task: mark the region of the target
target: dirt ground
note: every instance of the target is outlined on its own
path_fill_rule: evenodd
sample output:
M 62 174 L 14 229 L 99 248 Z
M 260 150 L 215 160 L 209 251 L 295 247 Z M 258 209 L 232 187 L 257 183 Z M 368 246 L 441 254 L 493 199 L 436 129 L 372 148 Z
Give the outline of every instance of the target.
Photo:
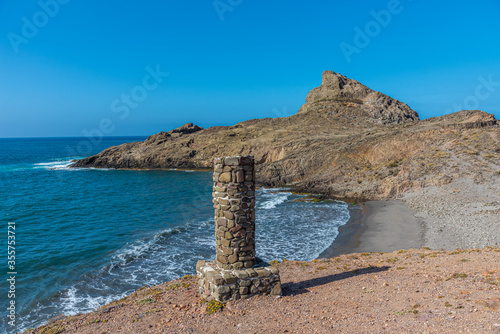
M 127 333 L 500 333 L 500 248 L 489 247 L 482 249 L 443 251 L 420 249 L 402 250 L 389 253 L 359 253 L 343 255 L 329 259 L 320 259 L 309 262 L 285 261 L 278 265 L 283 286 L 283 296 L 258 296 L 225 304 L 223 308 L 210 315 L 207 311 L 207 304 L 200 300 L 196 277 L 189 276 L 155 286 L 142 288 L 127 297 L 104 306 L 90 313 L 67 317 L 62 316 L 53 318 L 49 324 L 25 333 L 96 333 L 102 334 Z

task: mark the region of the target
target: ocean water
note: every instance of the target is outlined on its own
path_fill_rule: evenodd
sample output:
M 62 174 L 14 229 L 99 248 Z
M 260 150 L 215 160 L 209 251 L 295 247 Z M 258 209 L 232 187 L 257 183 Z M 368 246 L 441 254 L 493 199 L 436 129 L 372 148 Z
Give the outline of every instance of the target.
M 16 222 L 16 327 L 7 324 L 8 293 L 7 256 L 3 258 L 4 278 L 0 280 L 1 308 L 0 333 L 11 333 L 43 324 L 47 319 L 60 314 L 74 314 L 88 311 L 126 295 L 147 284 L 153 285 L 188 274 L 195 274 L 195 263 L 201 259 L 209 260 L 215 258 L 213 209 L 211 199 L 212 185 L 211 172 L 167 170 L 161 171 L 135 171 L 104 169 L 71 169 L 67 167 L 73 159 L 97 153 L 108 147 L 131 141 L 144 140 L 144 137 L 114 137 L 90 144 L 79 138 L 0 139 L 0 211 L 2 215 L 2 248 L 7 249 L 7 222 Z M 256 194 L 256 238 L 257 256 L 269 261 L 274 259 L 313 260 L 336 239 L 339 227 L 349 220 L 347 204 L 334 202 L 296 202 L 301 197 L 281 189 L 259 189 Z

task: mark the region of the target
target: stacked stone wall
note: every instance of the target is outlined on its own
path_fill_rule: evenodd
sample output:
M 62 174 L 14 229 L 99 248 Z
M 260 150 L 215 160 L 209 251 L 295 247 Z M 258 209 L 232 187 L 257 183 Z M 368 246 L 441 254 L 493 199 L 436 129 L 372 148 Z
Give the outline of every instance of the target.
M 213 178 L 214 182 L 213 191 L 213 200 L 215 211 L 216 261 L 218 266 L 222 269 L 233 269 L 250 268 L 255 265 L 255 177 L 253 156 L 237 156 L 235 157 L 216 158 Z
M 221 270 L 212 262 L 199 261 L 197 264 L 197 271 L 200 278 L 199 283 L 200 292 L 203 298 L 210 299 L 212 298 L 222 302 L 232 300 L 245 299 L 257 294 L 266 295 L 281 295 L 281 283 L 278 269 L 263 262 L 262 266 L 237 270 Z

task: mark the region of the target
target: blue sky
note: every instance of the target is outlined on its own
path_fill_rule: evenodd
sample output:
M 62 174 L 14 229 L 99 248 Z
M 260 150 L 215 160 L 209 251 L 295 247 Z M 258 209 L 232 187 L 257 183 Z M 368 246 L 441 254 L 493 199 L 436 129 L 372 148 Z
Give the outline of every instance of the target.
M 0 137 L 77 136 L 99 131 L 106 135 L 148 135 L 192 122 L 201 126 L 230 125 L 247 119 L 291 115 L 299 109 L 310 89 L 320 84 L 322 70 L 333 70 L 407 103 L 424 118 L 441 115 L 462 109 L 477 108 L 500 116 L 500 3 L 494 0 L 460 1 L 397 0 L 373 1 L 277 1 L 243 0 L 170 1 L 112 1 L 52 0 L 30 1 L 0 0 Z

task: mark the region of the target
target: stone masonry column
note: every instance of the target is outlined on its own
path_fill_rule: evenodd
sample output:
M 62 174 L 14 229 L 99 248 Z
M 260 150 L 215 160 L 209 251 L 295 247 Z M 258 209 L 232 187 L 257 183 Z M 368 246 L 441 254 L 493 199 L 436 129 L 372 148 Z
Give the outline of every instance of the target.
M 216 158 L 214 162 L 213 187 L 213 199 L 215 214 L 216 258 L 216 264 L 220 269 L 229 270 L 234 269 L 251 268 L 256 264 L 255 239 L 255 183 L 254 160 L 253 156 L 229 156 L 231 157 Z
M 216 255 L 214 261 L 198 260 L 196 267 L 200 296 L 206 300 L 216 300 L 221 302 L 249 298 L 256 295 L 281 295 L 282 291 L 279 270 L 265 261 L 256 258 L 255 241 L 255 183 L 254 160 L 253 156 L 231 156 L 214 159 L 213 190 L 213 199 L 215 214 Z

